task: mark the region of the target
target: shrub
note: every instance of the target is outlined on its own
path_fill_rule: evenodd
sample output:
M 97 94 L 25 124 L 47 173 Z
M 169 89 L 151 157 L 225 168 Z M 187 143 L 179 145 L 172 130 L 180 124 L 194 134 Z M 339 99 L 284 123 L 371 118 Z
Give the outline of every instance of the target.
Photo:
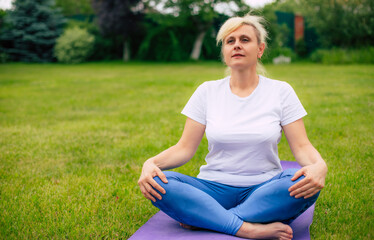
M 94 36 L 95 41 L 94 44 L 94 50 L 90 56 L 87 60 L 102 60 L 121 59 L 122 55 L 123 47 L 123 41 L 120 37 L 108 36 L 103 36 L 100 31 L 98 27 L 94 22 L 90 21 L 88 17 L 83 21 L 81 20 L 69 19 L 67 23 L 66 29 L 69 29 L 78 27 L 83 29 L 87 29 L 88 33 Z
M 291 60 L 294 61 L 296 60 L 296 55 L 292 50 L 292 49 L 284 47 L 280 47 L 272 48 L 270 47 L 269 49 L 265 50 L 265 52 L 261 60 L 264 63 L 272 63 L 272 60 L 277 57 L 281 55 L 285 56 L 286 57 L 291 57 Z
M 370 46 L 371 47 L 367 47 L 359 49 L 329 49 L 331 50 L 324 49 L 320 49 L 315 51 L 311 56 L 311 60 L 314 62 L 319 62 L 325 64 L 348 64 L 363 63 L 370 64 L 374 63 L 374 47 Z
M 8 54 L 5 53 L 0 51 L 0 63 L 7 63 L 9 61 L 9 57 Z
M 93 35 L 89 34 L 86 29 L 83 29 L 76 27 L 66 29 L 64 33 L 58 38 L 55 48 L 55 55 L 59 62 L 68 63 L 77 63 L 85 61 L 89 57 L 92 52 L 95 40 Z
M 306 43 L 304 39 L 303 38 L 298 40 L 295 43 L 295 51 L 298 57 L 303 58 L 304 58 L 308 55 L 308 51 Z
M 140 46 L 137 56 L 138 60 L 173 61 L 185 61 L 189 59 L 189 55 L 191 50 L 189 45 L 193 42 L 193 34 L 181 34 L 184 29 L 176 27 L 161 26 L 150 29 Z

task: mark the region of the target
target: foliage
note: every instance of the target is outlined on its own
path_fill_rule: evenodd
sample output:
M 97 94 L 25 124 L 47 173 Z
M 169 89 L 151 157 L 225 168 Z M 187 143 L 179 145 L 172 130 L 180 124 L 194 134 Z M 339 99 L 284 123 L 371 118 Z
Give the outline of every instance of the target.
M 273 5 L 276 10 L 285 11 L 296 13 L 301 13 L 308 21 L 311 27 L 315 28 L 319 36 L 319 40 L 323 47 L 331 48 L 332 47 L 341 47 L 346 48 L 359 47 L 369 45 L 373 45 L 374 39 L 374 1 L 370 0 L 349 0 L 345 1 L 335 0 L 330 1 L 320 0 L 286 0 L 288 1 L 277 0 Z
M 270 7 L 276 11 L 284 12 L 289 13 L 301 13 L 299 12 L 303 10 L 300 9 L 300 1 L 298 0 L 276 0 L 272 3 L 265 6 L 265 8 Z
M 145 18 L 144 27 L 146 33 L 139 47 L 139 50 L 137 54 L 137 59 L 142 60 L 173 61 L 185 61 L 189 60 L 194 41 L 197 33 L 196 30 L 196 25 L 191 21 L 184 22 L 178 17 L 168 14 L 162 15 L 151 11 Z M 202 44 L 200 59 L 208 59 L 219 60 L 220 50 L 216 45 L 215 38 L 216 30 L 228 17 L 220 14 L 214 21 L 213 25 L 209 28 Z
M 264 26 L 268 33 L 267 46 L 264 53 L 263 57 L 261 58 L 261 62 L 266 63 L 272 63 L 272 59 L 282 55 L 287 57 L 291 57 L 292 61 L 296 60 L 296 56 L 292 49 L 288 48 L 286 42 L 287 44 L 288 37 L 290 33 L 290 29 L 288 28 L 286 24 L 277 24 L 277 17 L 274 8 L 270 5 L 266 5 L 263 9 L 259 10 L 252 11 L 252 14 L 257 15 L 263 16 L 265 18 L 266 22 Z
M 109 36 L 122 36 L 124 43 L 124 54 L 123 58 L 126 62 L 129 57 L 129 49 L 130 51 L 129 43 L 130 39 L 141 31 L 140 27 L 141 25 L 139 24 L 143 16 L 143 5 L 140 0 L 108 0 L 104 1 L 98 0 L 93 0 L 92 5 L 96 13 L 97 17 L 97 22 L 103 34 Z
M 308 53 L 308 51 L 306 43 L 304 39 L 305 38 L 302 38 L 298 40 L 295 43 L 295 52 L 297 56 L 303 58 L 307 57 Z
M 60 8 L 61 8 L 62 12 L 65 16 L 82 15 L 90 15 L 95 14 L 91 5 L 91 0 L 56 0 L 56 6 Z
M 216 45 L 215 31 L 217 31 L 213 28 L 209 29 L 206 36 L 203 42 L 201 56 L 200 54 L 200 59 L 205 60 L 219 60 L 221 57 L 221 49 L 220 47 Z
M 94 36 L 95 41 L 94 42 L 94 50 L 90 56 L 88 60 L 102 60 L 119 59 L 123 56 L 121 55 L 122 47 L 122 40 L 120 37 L 108 36 L 103 36 L 100 31 L 97 25 L 93 22 L 87 20 L 83 21 L 78 21 L 71 18 L 67 23 L 66 28 L 73 28 L 77 27 L 79 28 L 86 29 L 90 34 Z
M 364 47 L 366 48 L 354 49 L 341 49 L 336 48 L 332 49 L 320 49 L 314 52 L 311 56 L 311 60 L 315 62 L 319 62 L 325 64 L 358 64 L 356 63 L 365 64 L 374 64 L 374 47 Z
M 4 20 L 5 14 L 6 16 L 6 11 L 2 9 L 0 9 L 0 30 L 1 28 Z
M 126 38 L 132 33 L 136 31 L 138 26 L 137 24 L 141 17 L 141 12 L 142 8 L 137 6 L 139 4 L 139 0 L 111 0 L 105 1 L 97 0 L 93 0 L 92 3 L 97 15 L 97 22 L 104 35 L 120 35 Z
M 220 13 L 216 11 L 218 6 L 224 7 L 229 12 L 232 14 L 244 12 L 249 12 L 249 7 L 241 0 L 208 0 L 204 1 L 188 0 L 167 0 L 164 5 L 165 11 L 173 11 L 173 15 L 175 19 L 175 25 L 186 27 L 193 25 L 194 28 L 188 29 L 190 34 L 194 35 L 194 38 L 189 47 L 190 51 L 190 59 L 197 60 L 200 58 L 202 46 L 208 42 L 204 42 L 207 33 L 212 31 L 215 21 L 220 18 Z M 230 6 L 235 6 L 232 10 Z M 154 1 L 146 1 L 150 3 Z M 161 0 L 156 2 L 162 2 Z
M 225 7 L 227 13 L 221 13 L 222 14 L 231 14 L 233 15 L 247 13 L 250 8 L 241 0 L 208 0 L 204 1 L 188 0 L 167 0 L 165 3 L 165 10 L 173 10 L 173 15 L 177 17 L 177 21 L 182 24 L 190 21 L 194 24 L 197 29 L 197 31 L 206 30 L 213 24 L 214 20 L 218 18 L 220 13 L 217 11 L 217 6 Z
M 0 63 L 5 63 L 9 61 L 9 57 L 8 54 L 4 53 L 5 52 L 0 52 Z
M 14 10 L 9 11 L 5 18 L 6 26 L 2 29 L 0 39 L 2 51 L 8 54 L 11 59 L 16 61 L 37 62 L 49 62 L 54 60 L 53 53 L 53 48 L 57 37 L 61 34 L 64 20 L 58 9 L 55 9 L 53 0 L 17 0 L 13 2 Z
M 0 64 L 0 97 L 1 101 L 0 136 L 0 236 L 10 240 L 15 239 L 127 239 L 158 210 L 140 193 L 137 183 L 144 161 L 177 142 L 181 135 L 186 117 L 179 113 L 198 85 L 202 82 L 223 77 L 225 66 L 221 63 L 177 63 L 173 64 L 108 62 L 73 65 L 59 64 Z M 268 65 L 267 69 L 272 78 L 290 82 L 309 114 L 304 119 L 309 139 L 325 159 L 329 167 L 325 186 L 316 204 L 310 239 L 321 240 L 337 240 L 372 239 L 373 161 L 374 122 L 373 115 L 374 65 L 327 66 L 320 64 L 291 64 L 287 65 Z M 204 137 L 194 157 L 185 165 L 175 170 L 196 177 L 208 151 L 206 138 Z M 284 137 L 279 144 L 280 159 L 293 160 L 293 155 Z
M 5 51 L 1 49 L 1 44 L 0 46 L 0 63 L 4 63 L 8 61 L 9 57 L 5 52 L 2 51 Z M 2 29 L 3 21 L 4 23 L 4 18 L 6 14 L 6 11 L 1 9 L 0 10 L 0 29 Z M 0 37 L 0 42 L 1 40 L 1 35 Z
M 59 62 L 68 63 L 79 63 L 85 61 L 90 55 L 93 49 L 94 43 L 94 37 L 88 33 L 86 29 L 82 29 L 77 27 L 73 28 L 69 28 L 65 30 L 65 31 L 57 40 L 55 48 L 55 55 Z
M 370 0 L 333 1 L 315 0 L 303 0 L 305 6 L 305 10 L 304 14 L 309 18 L 313 27 L 315 27 L 321 38 L 323 46 L 328 47 L 336 46 L 343 47 L 359 47 L 369 45 L 373 45 L 374 41 L 374 1 Z
M 182 45 L 181 38 L 177 38 L 176 32 L 181 32 L 181 28 L 166 28 L 162 26 L 154 28 L 150 31 L 140 45 L 138 53 L 137 58 L 141 60 L 169 61 L 180 61 L 188 59 L 188 54 L 186 54 L 185 49 L 181 47 Z
M 298 58 L 297 57 L 293 50 L 289 48 L 285 47 L 271 47 L 267 52 L 266 51 L 261 59 L 261 61 L 264 63 L 272 63 L 272 60 L 277 57 L 280 56 L 290 57 L 292 61 L 294 61 Z
M 274 38 L 272 40 L 270 45 L 276 47 L 287 47 L 288 36 L 289 36 L 291 32 L 289 27 L 285 24 L 279 24 L 275 22 L 272 22 L 273 33 L 272 34 Z
M 179 21 L 174 16 L 170 15 L 165 15 L 161 19 L 159 16 L 156 23 L 152 18 L 148 17 L 146 22 L 144 26 L 147 33 L 140 45 L 139 50 L 136 57 L 140 60 L 172 61 L 179 61 L 188 60 L 190 51 L 192 47 L 190 43 L 194 40 L 191 33 L 193 28 L 192 24 L 189 25 L 179 26 L 176 23 L 173 27 L 172 21 L 177 22 Z

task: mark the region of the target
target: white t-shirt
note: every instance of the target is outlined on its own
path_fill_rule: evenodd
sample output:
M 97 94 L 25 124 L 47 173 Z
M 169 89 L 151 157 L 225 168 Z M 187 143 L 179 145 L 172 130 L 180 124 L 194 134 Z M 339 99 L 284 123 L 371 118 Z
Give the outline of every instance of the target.
M 230 86 L 230 77 L 215 81 L 205 82 L 199 86 L 183 109 L 182 114 L 206 126 L 206 136 L 208 140 L 208 148 L 209 152 L 206 157 L 206 165 L 201 166 L 198 178 L 204 179 L 238 187 L 251 186 L 264 182 L 282 171 L 277 146 L 281 138 L 282 127 L 303 117 L 307 114 L 293 89 L 288 83 L 270 79 L 260 76 L 258 86 L 249 96 L 242 98 L 232 93 Z

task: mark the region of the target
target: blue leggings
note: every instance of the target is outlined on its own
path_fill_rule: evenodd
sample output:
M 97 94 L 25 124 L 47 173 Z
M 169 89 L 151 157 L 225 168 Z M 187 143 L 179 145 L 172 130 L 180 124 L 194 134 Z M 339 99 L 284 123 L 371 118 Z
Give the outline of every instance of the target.
M 232 235 L 235 235 L 240 228 L 244 221 L 254 223 L 261 223 L 278 222 L 289 223 L 306 210 L 317 200 L 319 193 L 308 199 L 291 197 L 288 188 L 303 178 L 303 176 L 294 182 L 290 180 L 294 174 L 299 169 L 286 169 L 286 170 L 269 180 L 260 184 L 249 187 L 235 187 L 211 181 L 200 179 L 175 172 L 169 171 L 164 172 L 168 180 L 167 184 L 163 183 L 158 177 L 153 178 L 166 190 L 166 194 L 160 194 L 163 200 L 157 200 L 152 204 L 177 221 L 189 225 L 201 228 L 208 229 Z

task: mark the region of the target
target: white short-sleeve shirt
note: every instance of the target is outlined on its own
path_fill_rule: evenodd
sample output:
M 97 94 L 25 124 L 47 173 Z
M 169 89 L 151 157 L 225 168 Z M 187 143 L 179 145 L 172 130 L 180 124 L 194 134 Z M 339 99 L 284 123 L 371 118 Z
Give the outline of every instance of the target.
M 282 171 L 277 146 L 281 138 L 282 127 L 303 117 L 307 114 L 295 92 L 288 83 L 270 79 L 260 76 L 258 85 L 249 96 L 242 98 L 232 93 L 230 87 L 230 77 L 215 81 L 205 82 L 198 87 L 182 111 L 184 115 L 206 126 L 206 136 L 208 140 L 208 148 L 209 152 L 206 157 L 206 165 L 201 166 L 198 178 L 209 180 L 237 187 L 252 186 L 266 181 Z

